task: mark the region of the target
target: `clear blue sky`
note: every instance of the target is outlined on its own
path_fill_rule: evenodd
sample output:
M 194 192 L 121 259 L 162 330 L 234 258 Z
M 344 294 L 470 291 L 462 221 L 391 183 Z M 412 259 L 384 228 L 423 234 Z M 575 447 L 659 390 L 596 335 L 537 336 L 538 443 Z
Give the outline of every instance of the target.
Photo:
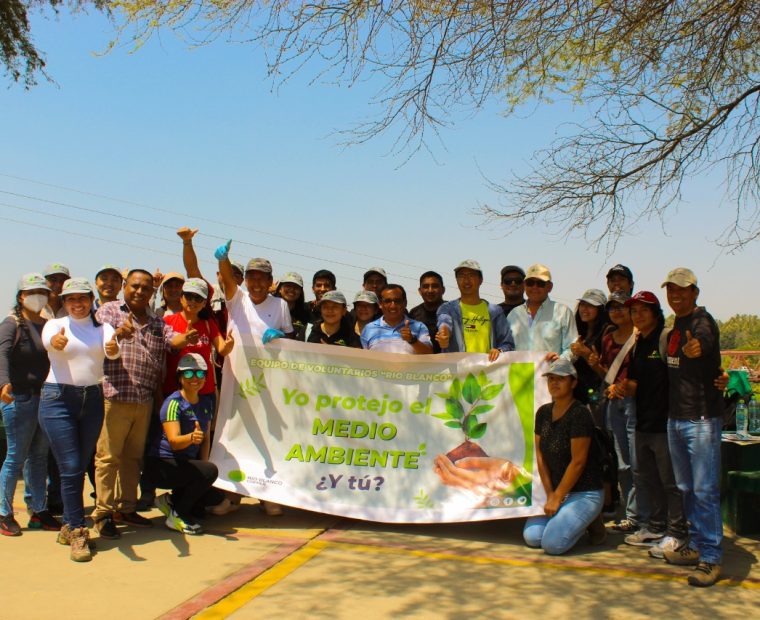
M 757 311 L 759 298 L 752 268 L 760 257 L 757 242 L 737 255 L 723 255 L 712 242 L 729 219 L 716 208 L 721 198 L 720 178 L 699 179 L 684 187 L 684 200 L 665 222 L 638 223 L 610 257 L 589 250 L 584 240 L 555 238 L 541 224 L 506 236 L 506 230 L 485 225 L 475 211 L 480 204 L 498 202 L 483 176 L 506 181 L 509 171 L 523 169 L 533 152 L 551 140 L 560 124 L 580 114 L 564 105 L 545 106 L 521 117 L 503 118 L 497 101 L 471 118 L 459 117 L 441 135 L 443 144 L 433 143 L 434 157 L 422 151 L 410 160 L 390 154 L 390 136 L 345 150 L 334 133 L 374 114 L 369 102 L 376 85 L 365 83 L 351 88 L 309 83 L 314 73 L 306 71 L 275 90 L 266 76 L 262 55 L 255 47 L 222 43 L 191 50 L 169 32 L 133 53 L 122 47 L 101 56 L 114 32 L 107 20 L 95 13 L 74 17 L 33 17 L 34 41 L 46 52 L 49 71 L 57 83 L 42 82 L 29 92 L 14 84 L 0 92 L 3 147 L 0 151 L 0 219 L 3 233 L 0 301 L 10 305 L 18 276 L 54 260 L 68 263 L 75 274 L 91 277 L 100 263 L 179 270 L 181 245 L 173 230 L 182 225 L 202 228 L 197 241 L 204 271 L 213 276 L 212 251 L 221 238 L 233 237 L 233 258 L 269 257 L 277 273 L 298 270 L 309 283 L 315 269 L 330 268 L 338 275 L 338 287 L 351 295 L 361 287 L 361 274 L 370 266 L 381 265 L 412 292 L 419 274 L 430 267 L 443 273 L 452 298 L 456 294 L 452 270 L 462 258 L 479 259 L 486 275 L 484 297 L 499 302 L 498 271 L 504 264 L 546 263 L 555 279 L 554 298 L 571 303 L 587 287 L 603 288 L 606 269 L 619 261 L 632 267 L 638 287 L 656 291 L 669 268 L 687 265 L 698 274 L 702 291 L 700 299 L 717 318 Z

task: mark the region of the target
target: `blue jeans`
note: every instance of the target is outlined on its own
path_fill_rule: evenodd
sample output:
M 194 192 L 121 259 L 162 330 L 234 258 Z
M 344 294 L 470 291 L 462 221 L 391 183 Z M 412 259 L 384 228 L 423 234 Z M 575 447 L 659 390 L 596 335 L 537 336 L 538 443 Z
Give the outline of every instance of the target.
M 25 493 L 24 498 L 28 509 L 35 514 L 46 510 L 46 490 L 48 443 L 47 438 L 38 423 L 39 396 L 35 394 L 14 394 L 15 402 L 2 405 L 2 413 L 7 439 L 7 454 L 0 473 L 0 516 L 13 515 L 13 500 L 18 479 L 23 469 L 25 484 Z
M 64 505 L 63 522 L 74 528 L 85 526 L 83 498 L 84 474 L 94 453 L 103 422 L 104 406 L 102 389 L 100 385 L 95 385 L 83 387 L 63 384 L 45 383 L 42 390 L 39 411 L 39 422 L 49 439 L 51 447 L 60 471 L 62 500 Z
M 721 465 L 720 452 L 722 417 L 693 420 L 668 419 L 668 441 L 676 483 L 683 496 L 685 514 L 689 524 L 690 546 L 698 551 L 700 560 L 720 565 L 722 558 L 721 544 L 723 536 L 723 528 L 720 505 L 720 477 Z
M 549 555 L 559 555 L 565 553 L 574 546 L 589 526 L 600 513 L 603 505 L 604 490 L 594 490 L 570 493 L 566 497 L 556 514 L 552 517 L 542 516 L 530 517 L 525 524 L 523 534 L 526 544 L 531 547 L 541 547 Z
M 635 473 L 637 469 L 635 446 L 635 431 L 636 423 L 635 398 L 630 397 L 621 399 L 611 399 L 607 401 L 605 418 L 607 427 L 613 435 L 618 462 L 618 476 L 621 493 L 621 503 L 625 510 L 625 517 L 638 525 L 646 523 L 649 517 L 648 512 L 640 505 L 634 484 Z

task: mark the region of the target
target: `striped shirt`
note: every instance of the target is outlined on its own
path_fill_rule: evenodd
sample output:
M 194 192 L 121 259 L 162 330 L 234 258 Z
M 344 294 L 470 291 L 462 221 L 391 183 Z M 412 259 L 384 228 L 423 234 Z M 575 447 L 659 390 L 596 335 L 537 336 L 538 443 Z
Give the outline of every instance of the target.
M 140 403 L 149 401 L 153 398 L 156 389 L 163 379 L 165 364 L 165 352 L 169 349 L 171 340 L 176 334 L 162 319 L 149 312 L 146 323 L 133 322 L 135 329 L 134 336 L 127 340 L 120 341 L 121 357 L 115 360 L 105 360 L 103 389 L 105 398 L 122 402 Z M 125 301 L 117 300 L 102 305 L 96 312 L 96 318 L 99 322 L 110 325 L 116 330 L 128 319 L 130 310 Z

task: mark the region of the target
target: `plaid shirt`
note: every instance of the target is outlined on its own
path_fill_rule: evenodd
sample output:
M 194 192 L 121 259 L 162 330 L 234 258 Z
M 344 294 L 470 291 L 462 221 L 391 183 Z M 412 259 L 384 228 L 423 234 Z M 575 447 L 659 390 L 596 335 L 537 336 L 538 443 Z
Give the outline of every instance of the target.
M 121 357 L 115 360 L 105 359 L 103 389 L 105 398 L 125 402 L 145 402 L 151 400 L 157 387 L 162 383 L 165 366 L 165 352 L 170 348 L 170 341 L 176 334 L 162 319 L 149 312 L 146 323 L 133 322 L 135 329 L 134 336 L 128 340 L 120 341 Z M 104 304 L 96 311 L 96 319 L 102 323 L 108 323 L 115 329 L 119 328 L 129 317 L 129 308 L 125 302 L 118 300 Z

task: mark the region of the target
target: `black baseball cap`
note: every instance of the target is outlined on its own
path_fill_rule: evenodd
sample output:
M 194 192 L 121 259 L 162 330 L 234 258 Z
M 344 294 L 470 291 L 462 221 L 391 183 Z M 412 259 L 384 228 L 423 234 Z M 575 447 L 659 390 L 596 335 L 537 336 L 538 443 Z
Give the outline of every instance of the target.
M 633 282 L 633 275 L 631 271 L 628 267 L 621 264 L 617 264 L 611 268 L 608 272 L 606 276 L 607 280 L 613 276 L 618 275 L 622 276 L 626 278 L 631 282 Z
M 525 278 L 525 271 L 521 267 L 514 265 L 507 265 L 500 270 L 502 280 L 506 274 L 512 272 L 520 273 L 523 278 Z

